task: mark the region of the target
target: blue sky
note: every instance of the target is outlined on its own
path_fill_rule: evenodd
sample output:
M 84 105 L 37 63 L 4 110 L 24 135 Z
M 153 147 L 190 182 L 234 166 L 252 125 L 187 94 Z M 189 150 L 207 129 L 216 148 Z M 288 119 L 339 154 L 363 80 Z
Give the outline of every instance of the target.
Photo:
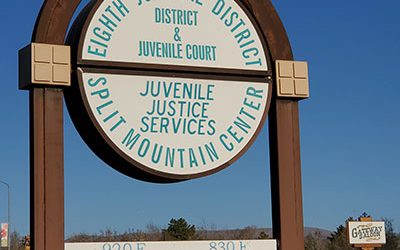
M 375 217 L 393 218 L 396 231 L 400 231 L 400 186 L 398 182 L 400 175 L 400 103 L 399 99 L 400 87 L 398 72 L 400 49 L 400 4 L 399 0 L 367 1 L 356 0 L 318 1 L 275 0 L 274 3 L 286 27 L 296 59 L 309 61 L 311 83 L 311 98 L 300 103 L 304 220 L 306 225 L 333 230 L 349 216 L 357 217 L 365 211 Z M 270 187 L 267 125 L 262 131 L 252 148 L 232 166 L 214 175 L 204 178 L 177 184 L 163 185 L 140 182 L 120 174 L 106 165 L 92 153 L 79 136 L 65 110 L 65 194 L 66 236 L 80 232 L 97 232 L 108 227 L 121 231 L 129 229 L 144 229 L 147 224 L 152 223 L 164 227 L 172 217 L 185 217 L 190 223 L 220 228 L 236 228 L 251 225 L 262 227 L 271 227 Z M 0 125 L 0 179 L 9 183 L 12 188 L 12 227 L 22 233 L 29 231 L 28 93 L 17 89 L 17 51 L 29 43 L 32 29 L 42 1 L 36 0 L 4 1 L 0 11 L 3 21 L 1 27 L 2 32 L 0 66 L 1 75 L 0 110 L 2 117 Z M 0 185 L 0 221 L 6 221 L 6 189 Z

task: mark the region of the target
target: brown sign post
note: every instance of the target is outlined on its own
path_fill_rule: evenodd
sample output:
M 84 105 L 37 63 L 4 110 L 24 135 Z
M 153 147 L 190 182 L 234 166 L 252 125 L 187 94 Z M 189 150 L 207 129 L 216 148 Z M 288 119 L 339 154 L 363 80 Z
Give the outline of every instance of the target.
M 304 249 L 304 232 L 302 198 L 301 169 L 300 148 L 299 114 L 298 105 L 298 99 L 284 98 L 277 97 L 279 90 L 276 90 L 272 101 L 269 116 L 270 154 L 272 210 L 273 230 L 273 237 L 279 240 L 280 245 L 280 249 L 289 250 Z M 292 50 L 284 27 L 270 0 L 256 4 L 251 7 L 259 19 L 264 31 L 268 34 L 266 37 L 270 51 L 272 60 L 293 60 Z M 275 88 L 278 88 L 277 75 L 275 75 Z
M 59 250 L 64 249 L 64 169 L 63 124 L 63 93 L 61 87 L 44 85 L 46 86 L 32 86 L 29 88 L 30 94 L 30 174 L 30 189 L 31 209 L 30 213 L 31 249 L 35 250 Z M 43 5 L 36 23 L 32 37 L 32 42 L 47 44 L 63 45 L 65 41 L 65 37 L 70 20 L 74 12 L 80 1 L 74 0 L 56 1 L 45 1 Z M 23 75 L 29 73 L 20 71 L 20 79 L 27 77 Z
M 64 45 L 69 24 L 81 0 L 49 0 L 44 2 L 34 30 L 31 46 L 20 51 L 20 87 L 30 91 L 30 126 L 31 202 L 31 220 L 32 250 L 64 250 L 64 207 L 63 110 L 62 101 L 64 88 L 69 88 L 70 75 L 64 73 L 77 63 L 65 59 L 67 48 L 57 45 Z M 297 250 L 304 249 L 304 240 L 301 180 L 300 143 L 298 100 L 308 98 L 307 64 L 294 62 L 289 41 L 279 17 L 270 1 L 242 0 L 237 2 L 255 21 L 259 34 L 267 48 L 265 53 L 273 70 L 257 77 L 264 77 L 267 83 L 273 78 L 273 93 L 269 114 L 270 149 L 273 226 L 273 237 L 279 241 L 279 250 Z M 179 179 L 170 175 L 158 181 L 163 182 L 178 181 L 192 178 L 191 174 Z M 142 173 L 141 169 L 138 178 L 149 180 L 153 172 Z M 201 69 L 197 71 L 204 75 L 207 71 Z M 232 69 L 223 74 L 235 74 Z M 168 72 L 168 66 L 163 66 L 163 70 Z M 181 68 L 174 67 L 175 72 Z M 201 173 L 192 177 L 200 177 Z M 218 73 L 217 69 L 210 72 Z

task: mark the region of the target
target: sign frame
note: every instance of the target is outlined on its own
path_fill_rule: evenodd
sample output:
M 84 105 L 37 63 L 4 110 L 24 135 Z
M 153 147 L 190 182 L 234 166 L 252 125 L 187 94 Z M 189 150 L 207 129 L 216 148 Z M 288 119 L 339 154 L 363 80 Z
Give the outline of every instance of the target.
M 30 190 L 31 206 L 30 216 L 31 224 L 32 246 L 37 250 L 64 250 L 64 177 L 63 119 L 63 91 L 61 87 L 47 88 L 38 87 L 30 89 L 30 158 L 31 186 Z M 279 240 L 280 250 L 299 250 L 304 249 L 304 235 L 302 202 L 299 119 L 298 99 L 288 98 L 280 98 L 273 94 L 269 115 L 272 208 L 273 234 L 274 238 Z M 46 0 L 43 4 L 32 34 L 32 42 L 64 45 L 70 22 L 81 0 Z M 289 40 L 282 22 L 270 0 L 242 0 L 243 5 L 252 12 L 260 27 L 264 38 L 269 47 L 270 60 L 294 60 Z M 48 220 L 49 216 L 59 222 L 57 223 Z M 274 77 L 274 89 L 278 85 Z

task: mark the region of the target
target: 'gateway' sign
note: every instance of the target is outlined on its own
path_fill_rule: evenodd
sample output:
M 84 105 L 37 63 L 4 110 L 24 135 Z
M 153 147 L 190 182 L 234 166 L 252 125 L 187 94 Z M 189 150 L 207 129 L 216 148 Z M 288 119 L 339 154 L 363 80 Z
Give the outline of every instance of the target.
M 348 236 L 350 244 L 355 245 L 360 245 L 364 244 L 368 245 L 372 245 L 376 244 L 381 245 L 386 243 L 385 223 L 383 221 L 379 222 L 375 221 L 348 221 Z
M 116 169 L 130 176 L 144 180 L 158 182 L 171 182 L 204 176 L 225 168 L 238 158 L 252 143 L 265 121 L 271 94 L 266 47 L 260 38 L 253 20 L 241 4 L 232 0 L 214 0 L 210 1 L 194 0 L 177 1 L 153 0 L 105 0 L 92 2 L 82 13 L 72 29 L 69 40 L 74 49 L 77 63 L 75 84 L 66 94 L 67 104 L 75 124 L 82 136 L 95 153 Z

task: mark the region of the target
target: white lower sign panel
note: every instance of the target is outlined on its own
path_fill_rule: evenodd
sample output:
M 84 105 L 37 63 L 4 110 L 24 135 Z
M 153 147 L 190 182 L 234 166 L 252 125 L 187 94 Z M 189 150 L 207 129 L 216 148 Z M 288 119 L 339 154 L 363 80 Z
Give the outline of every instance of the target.
M 190 250 L 259 250 L 277 250 L 277 244 L 276 240 L 244 240 L 242 241 L 190 241 L 156 242 L 117 242 L 95 243 L 65 243 L 65 250 Z
M 348 223 L 348 228 L 349 238 L 350 244 L 357 245 L 368 244 L 385 244 L 386 242 L 385 227 L 384 222 L 374 222 L 372 221 L 368 222 L 364 222 L 352 221 Z

